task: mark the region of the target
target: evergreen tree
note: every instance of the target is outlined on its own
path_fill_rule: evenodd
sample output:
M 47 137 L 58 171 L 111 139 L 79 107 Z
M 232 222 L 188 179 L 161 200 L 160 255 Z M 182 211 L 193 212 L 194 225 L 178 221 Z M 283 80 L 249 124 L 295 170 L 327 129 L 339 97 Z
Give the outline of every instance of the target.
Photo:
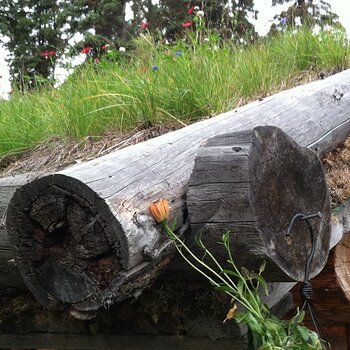
M 1 40 L 3 44 L 10 52 L 10 58 L 9 60 L 12 83 L 21 90 L 26 89 L 31 89 L 46 83 L 48 80 L 53 78 L 55 62 L 65 44 L 61 34 L 62 28 L 65 22 L 61 12 L 61 8 L 62 2 L 58 1 L 44 0 L 19 0 L 15 1 L 7 0 L 0 0 L 0 26 Z
M 332 12 L 331 5 L 327 2 L 323 0 L 316 1 L 312 0 L 297 0 L 285 11 L 278 15 L 274 17 L 279 23 L 272 26 L 271 30 L 272 32 L 277 29 L 283 27 L 290 26 L 294 26 L 299 23 L 305 26 L 312 27 L 316 25 L 320 26 L 322 28 L 329 26 L 335 27 L 340 29 L 344 29 L 339 22 L 339 18 L 336 14 Z M 287 3 L 293 0 L 272 0 L 272 5 Z
M 122 41 L 126 40 L 125 21 L 125 16 L 126 0 L 73 0 L 65 5 L 65 13 L 69 15 L 69 28 L 66 30 L 70 33 L 79 33 L 84 34 L 84 39 L 81 45 L 87 47 L 92 47 L 95 55 L 99 55 L 100 48 L 107 42 Z M 95 31 L 93 35 L 91 35 L 91 30 Z
M 132 21 L 131 26 L 134 30 L 139 28 L 140 24 L 144 21 L 149 25 L 147 29 L 154 33 L 155 32 L 161 33 L 166 39 L 172 39 L 181 36 L 181 32 L 186 28 L 196 29 L 196 24 L 194 19 L 198 11 L 204 11 L 203 23 L 205 27 L 212 31 L 216 31 L 224 38 L 232 38 L 233 35 L 244 36 L 248 33 L 254 33 L 254 28 L 248 19 L 249 14 L 257 15 L 254 11 L 254 0 L 236 0 L 232 1 L 226 0 L 159 0 L 159 4 L 155 4 L 150 0 L 133 1 L 132 9 L 134 13 L 134 18 Z
M 9 50 L 10 54 L 9 64 L 12 81 L 21 90 L 40 86 L 53 78 L 56 59 L 62 55 L 69 39 L 76 33 L 83 33 L 88 34 L 88 30 L 93 29 L 96 35 L 87 35 L 81 46 L 92 47 L 91 56 L 98 56 L 107 40 L 122 39 L 125 33 L 125 0 L 75 0 L 71 1 L 63 0 L 56 1 L 50 0 L 0 0 L 0 32 L 2 36 L 0 39 L 5 47 Z

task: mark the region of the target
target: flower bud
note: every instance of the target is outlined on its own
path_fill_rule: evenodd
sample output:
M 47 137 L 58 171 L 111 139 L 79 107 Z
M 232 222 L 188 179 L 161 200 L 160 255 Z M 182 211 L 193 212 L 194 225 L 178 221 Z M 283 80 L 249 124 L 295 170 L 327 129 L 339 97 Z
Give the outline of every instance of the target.
M 164 199 L 161 199 L 156 202 L 152 203 L 149 207 L 149 210 L 154 219 L 159 223 L 163 222 L 164 220 L 168 219 L 170 208 L 169 210 L 169 205 L 168 201 Z

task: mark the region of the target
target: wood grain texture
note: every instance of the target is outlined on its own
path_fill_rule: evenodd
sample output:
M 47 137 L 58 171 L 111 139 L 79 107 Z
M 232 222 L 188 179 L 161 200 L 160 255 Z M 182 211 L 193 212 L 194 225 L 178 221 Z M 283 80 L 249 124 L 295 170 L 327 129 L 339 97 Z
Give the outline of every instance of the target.
M 187 194 L 187 203 L 192 234 L 200 237 L 207 248 L 225 264 L 227 257 L 227 252 L 219 242 L 223 233 L 229 231 L 231 238 L 231 250 L 237 265 L 257 270 L 262 261 L 267 261 L 265 273 L 268 281 L 303 280 L 306 261 L 311 249 L 311 240 L 306 224 L 300 224 L 295 226 L 290 237 L 286 236 L 288 226 L 294 215 L 300 213 L 307 215 L 323 212 L 322 218 L 311 221 L 316 238 L 316 251 L 310 271 L 310 277 L 317 275 L 325 265 L 328 256 L 330 236 L 330 204 L 324 171 L 320 160 L 314 152 L 297 144 L 280 129 L 272 126 L 262 126 L 251 130 L 216 136 L 208 140 L 198 153 L 190 179 Z
M 52 203 L 47 196 L 61 197 L 62 209 L 66 208 L 64 203 L 76 202 L 88 219 L 85 224 L 98 223 L 103 229 L 102 237 L 116 257 L 113 268 L 116 273 L 110 284 L 93 280 L 82 287 L 82 291 L 75 289 L 80 301 L 73 306 L 80 310 L 98 308 L 115 300 L 120 300 L 141 290 L 163 269 L 154 268 L 154 262 L 171 256 L 172 253 L 159 227 L 151 220 L 147 209 L 150 202 L 162 197 L 169 199 L 172 209 L 172 219 L 177 217 L 178 227 L 182 226 L 186 219 L 185 195 L 189 178 L 194 165 L 194 160 L 201 145 L 209 138 L 215 135 L 251 128 L 258 125 L 274 125 L 280 127 L 299 144 L 317 150 L 321 155 L 343 141 L 350 129 L 350 69 L 323 80 L 282 92 L 261 101 L 257 101 L 238 109 L 192 125 L 185 128 L 85 163 L 73 166 L 56 174 L 35 181 L 21 188 L 8 210 L 7 229 L 16 253 L 16 260 L 30 289 L 40 297 L 45 305 L 49 304 L 49 298 L 43 284 L 39 293 L 40 279 L 35 269 L 35 262 L 27 263 L 37 255 L 28 256 L 26 244 L 18 244 L 17 238 L 27 237 L 30 242 L 30 250 L 34 247 L 32 234 L 28 235 L 27 229 L 28 209 L 24 203 L 33 203 L 37 195 L 47 197 L 42 199 L 45 203 Z M 61 276 L 69 282 L 76 274 L 66 261 L 63 268 L 57 263 L 57 258 L 51 260 L 52 270 L 47 266 L 46 271 L 47 276 Z M 335 89 L 344 93 L 343 99 L 337 101 L 332 97 Z M 55 295 L 56 304 L 66 305 L 63 296 Z M 61 224 L 50 218 L 47 222 L 57 228 Z M 50 282 L 50 291 L 54 289 L 56 278 Z M 143 280 L 140 276 L 147 271 L 149 276 Z M 53 257 L 49 255 L 44 259 L 47 263 Z M 41 219 L 39 225 L 46 225 Z M 75 268 L 81 268 L 76 263 Z

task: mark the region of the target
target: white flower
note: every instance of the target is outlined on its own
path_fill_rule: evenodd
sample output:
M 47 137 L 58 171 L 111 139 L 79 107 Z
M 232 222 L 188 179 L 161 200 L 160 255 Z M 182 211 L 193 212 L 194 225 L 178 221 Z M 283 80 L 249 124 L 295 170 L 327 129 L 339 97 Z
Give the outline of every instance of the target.
M 301 26 L 302 22 L 301 24 L 301 18 L 300 17 L 296 17 L 295 20 L 295 26 Z
M 204 17 L 204 11 L 200 10 L 201 11 L 197 11 L 196 14 L 198 17 Z
M 202 40 L 205 42 L 209 42 L 211 40 L 207 37 L 206 37 Z
M 198 11 L 200 9 L 199 6 L 195 6 L 194 9 L 194 11 Z
M 119 52 L 126 52 L 126 48 L 124 47 L 120 47 L 119 50 Z

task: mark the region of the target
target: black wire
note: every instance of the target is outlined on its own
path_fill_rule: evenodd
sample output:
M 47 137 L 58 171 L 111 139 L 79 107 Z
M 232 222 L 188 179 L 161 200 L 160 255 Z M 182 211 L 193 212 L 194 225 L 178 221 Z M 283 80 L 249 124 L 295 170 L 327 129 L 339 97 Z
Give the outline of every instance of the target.
M 305 271 L 304 280 L 301 285 L 300 292 L 303 302 L 302 306 L 299 312 L 300 313 L 304 311 L 306 307 L 310 315 L 312 322 L 321 344 L 322 349 L 326 350 L 330 349 L 330 344 L 327 339 L 314 312 L 310 303 L 312 296 L 312 286 L 309 280 L 310 268 L 315 253 L 316 247 L 316 243 L 312 226 L 309 220 L 318 217 L 322 217 L 322 215 L 319 211 L 317 214 L 308 215 L 300 214 L 296 214 L 292 219 L 288 227 L 286 235 L 290 236 L 292 228 L 297 220 L 304 221 L 307 225 L 310 236 L 311 242 L 311 249 L 308 255 L 305 267 Z M 293 333 L 298 322 L 300 318 L 296 318 L 293 325 L 292 324 L 291 333 Z

